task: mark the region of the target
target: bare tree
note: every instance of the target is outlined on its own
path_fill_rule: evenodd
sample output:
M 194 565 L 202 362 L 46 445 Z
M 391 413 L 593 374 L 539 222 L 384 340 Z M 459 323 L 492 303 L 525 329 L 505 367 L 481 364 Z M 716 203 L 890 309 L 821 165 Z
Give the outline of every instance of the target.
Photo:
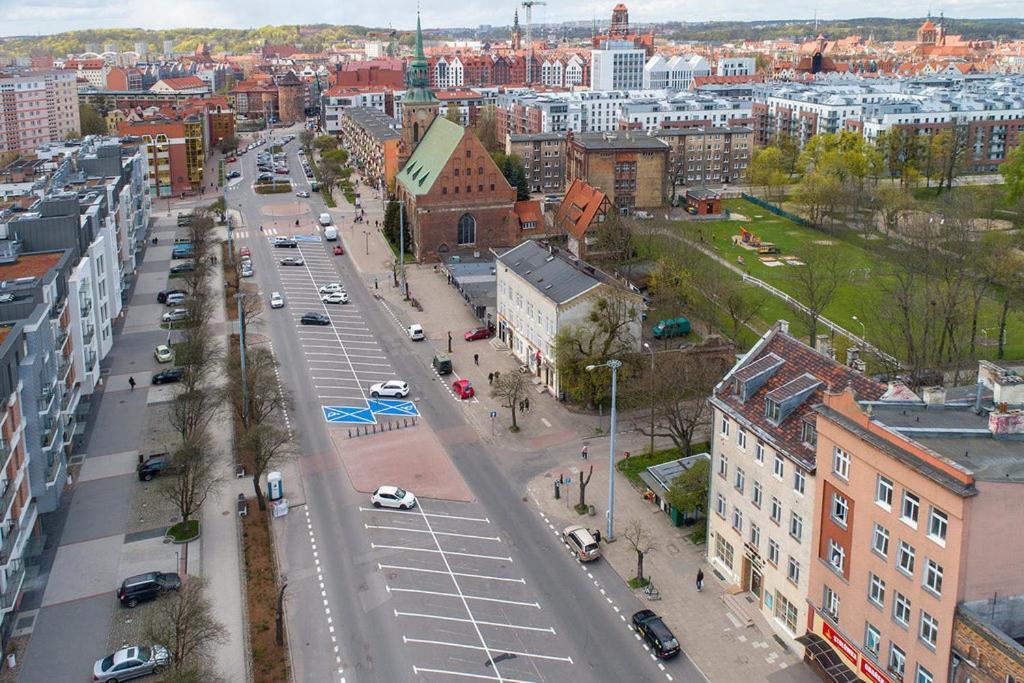
M 594 466 L 592 464 L 585 478 L 581 471 L 579 478 L 579 502 L 577 506 L 577 512 L 583 514 L 587 509 L 585 495 L 586 489 L 592 478 Z
M 517 409 L 521 401 L 526 398 L 528 386 L 526 378 L 522 373 L 512 371 L 500 375 L 492 387 L 492 396 L 499 399 L 502 405 L 510 409 L 512 422 L 510 430 L 514 432 L 518 431 L 517 418 Z
M 184 387 L 175 394 L 173 405 L 168 419 L 171 425 L 180 435 L 184 444 L 202 438 L 210 424 L 219 411 L 220 405 L 220 398 L 213 393 L 199 388 L 188 390 Z
M 277 374 L 278 362 L 269 348 L 257 345 L 246 348 L 246 370 L 248 407 L 247 417 L 249 425 L 259 425 L 272 416 L 291 407 L 292 397 L 286 388 L 279 383 Z M 221 393 L 225 402 L 230 404 L 241 422 L 243 415 L 243 404 L 241 386 L 241 368 L 239 352 L 227 353 L 227 367 L 228 381 L 224 386 Z
M 164 478 L 159 490 L 162 496 L 174 505 L 178 512 L 182 522 L 188 522 L 198 513 L 208 496 L 220 486 L 221 480 L 217 475 L 211 457 L 205 452 L 208 447 L 206 439 L 195 438 L 182 444 L 174 453 L 172 457 L 174 471 L 172 475 Z
M 266 510 L 266 503 L 261 484 L 261 479 L 267 471 L 290 458 L 294 454 L 291 436 L 287 430 L 270 423 L 251 423 L 241 438 L 239 455 L 250 474 L 260 510 Z
M 622 533 L 622 537 L 626 540 L 636 553 L 637 561 L 636 580 L 641 583 L 645 583 L 643 568 L 644 559 L 646 555 L 656 550 L 658 547 L 652 533 L 637 519 L 630 519 Z
M 598 298 L 585 320 L 580 324 L 564 329 L 556 335 L 554 351 L 559 372 L 559 383 L 568 392 L 576 398 L 596 405 L 606 394 L 608 387 L 607 379 L 586 370 L 586 366 L 601 363 L 610 358 L 624 358 L 630 356 L 636 340 L 632 331 L 640 314 L 634 306 L 623 298 Z M 619 374 L 620 381 L 629 371 L 624 365 Z
M 842 280 L 841 264 L 839 250 L 833 248 L 829 245 L 810 244 L 797 253 L 803 265 L 792 267 L 789 274 L 797 292 L 797 298 L 808 310 L 804 312 L 808 323 L 809 344 L 812 348 L 816 345 L 818 320 L 822 312 L 832 301 L 839 284 Z
M 195 576 L 187 576 L 178 591 L 157 601 L 151 609 L 144 629 L 145 637 L 148 641 L 161 644 L 168 650 L 171 675 L 163 679 L 182 682 L 196 680 L 208 681 L 217 675 L 210 662 L 215 660 L 211 655 L 211 647 L 228 641 L 227 629 L 215 618 L 212 604 L 205 594 L 205 579 Z
M 599 254 L 618 267 L 625 266 L 627 278 L 635 255 L 634 232 L 634 225 L 632 219 L 624 217 L 611 210 L 607 215 L 605 220 L 598 225 L 596 232 L 596 242 L 592 250 L 595 255 Z
M 740 344 L 740 335 L 750 322 L 756 316 L 771 295 L 761 289 L 748 286 L 731 274 L 723 272 L 714 277 L 710 277 L 701 284 L 704 294 L 712 304 L 726 314 L 729 322 L 728 337 L 736 344 Z

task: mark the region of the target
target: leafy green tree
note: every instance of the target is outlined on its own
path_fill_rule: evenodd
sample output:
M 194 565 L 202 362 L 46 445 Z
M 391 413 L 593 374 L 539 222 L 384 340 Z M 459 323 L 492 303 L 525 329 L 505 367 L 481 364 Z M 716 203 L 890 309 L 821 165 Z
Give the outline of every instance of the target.
M 691 513 L 706 512 L 708 501 L 707 497 L 709 485 L 710 467 L 708 459 L 702 458 L 678 476 L 673 482 L 665 496 L 666 500 L 679 511 L 685 513 Z
M 640 313 L 623 299 L 599 298 L 581 324 L 565 328 L 556 335 L 554 353 L 559 373 L 559 383 L 570 396 L 589 405 L 596 405 L 603 400 L 610 388 L 609 380 L 606 373 L 586 371 L 586 366 L 602 363 L 611 358 L 628 359 L 636 342 L 631 329 Z M 628 377 L 630 368 L 625 364 L 620 368 L 618 378 L 621 383 Z
M 80 116 L 80 126 L 82 135 L 102 135 L 108 132 L 106 123 L 103 117 L 95 107 L 85 103 L 79 104 Z
M 388 202 L 385 211 L 383 230 L 384 235 L 389 242 L 397 248 L 399 244 L 399 235 L 400 225 L 404 226 L 405 235 L 404 240 L 404 245 L 407 253 L 412 253 L 412 237 L 408 220 L 400 221 L 400 215 L 399 211 L 400 205 L 399 201 L 393 200 Z
M 313 141 L 313 146 L 321 152 L 334 149 L 339 146 L 339 141 L 333 135 L 319 135 Z
M 239 139 L 235 136 L 229 136 L 220 140 L 217 144 L 218 149 L 224 154 L 237 150 L 239 143 Z
M 1007 159 L 1000 168 L 1006 187 L 1006 196 L 1009 203 L 1014 204 L 1024 198 L 1024 145 L 1019 145 L 1007 155 Z
M 770 146 L 755 150 L 755 152 L 748 169 L 750 184 L 763 187 L 765 197 L 770 201 L 779 198 L 779 190 L 786 181 L 787 176 L 783 170 L 784 166 L 783 151 L 777 147 Z

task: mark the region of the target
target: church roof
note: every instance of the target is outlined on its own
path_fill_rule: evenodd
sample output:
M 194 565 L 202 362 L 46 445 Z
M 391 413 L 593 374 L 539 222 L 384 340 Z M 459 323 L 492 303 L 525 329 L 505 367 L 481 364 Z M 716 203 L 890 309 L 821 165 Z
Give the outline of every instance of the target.
M 395 178 L 409 192 L 414 195 L 422 195 L 429 192 L 464 135 L 465 129 L 459 125 L 441 117 L 435 118 L 404 167 Z

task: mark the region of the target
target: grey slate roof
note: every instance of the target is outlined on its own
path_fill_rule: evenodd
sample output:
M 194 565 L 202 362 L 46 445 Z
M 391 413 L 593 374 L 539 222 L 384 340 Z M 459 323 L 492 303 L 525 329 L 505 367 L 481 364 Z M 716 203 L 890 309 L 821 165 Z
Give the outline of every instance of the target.
M 553 254 L 534 241 L 528 240 L 498 256 L 498 261 L 531 284 L 546 297 L 560 305 L 601 284 L 601 280 L 596 273 L 590 274 L 582 269 L 594 270 L 583 261 L 577 261 L 575 265 L 564 260 L 561 254 Z

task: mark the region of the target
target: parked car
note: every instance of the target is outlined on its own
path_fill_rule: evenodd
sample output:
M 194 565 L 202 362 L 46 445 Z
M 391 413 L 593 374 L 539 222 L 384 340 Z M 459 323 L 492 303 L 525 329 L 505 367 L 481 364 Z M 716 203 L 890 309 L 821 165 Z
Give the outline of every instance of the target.
M 591 532 L 584 527 L 579 525 L 571 525 L 562 530 L 562 539 L 569 546 L 573 553 L 580 561 L 585 562 L 591 561 L 597 559 L 600 555 L 600 547 L 598 542 L 591 533 Z
M 240 248 L 239 253 L 241 257 L 244 257 L 251 256 L 251 250 L 247 247 L 244 247 L 244 246 Z
M 324 285 L 319 288 L 319 293 L 323 295 L 337 292 L 341 292 L 345 291 L 344 286 L 339 282 L 333 282 Z
M 453 370 L 451 358 L 445 354 L 436 354 L 432 360 L 432 365 L 438 375 L 444 375 L 451 374 Z
M 239 178 L 242 175 L 240 171 L 234 170 L 236 171 L 231 171 L 226 174 L 226 178 L 229 179 Z
M 286 237 L 276 237 L 274 243 L 274 248 L 297 248 L 298 246 L 297 242 L 293 239 Z
M 374 507 L 382 507 L 395 508 L 403 510 L 411 509 L 417 505 L 417 501 L 415 495 L 396 486 L 388 485 L 384 485 L 375 490 L 371 496 L 371 502 Z
M 186 293 L 176 293 L 167 296 L 166 301 L 164 302 L 166 306 L 178 306 L 184 303 L 187 297 Z
M 285 266 L 303 266 L 305 263 L 303 257 L 285 257 L 279 261 L 280 265 Z
M 124 580 L 116 593 L 120 604 L 132 609 L 141 602 L 145 602 L 156 598 L 166 590 L 178 590 L 181 585 L 181 579 L 177 573 L 166 573 L 155 571 L 130 577 Z
M 492 336 L 492 329 L 488 326 L 480 326 L 467 331 L 464 335 L 465 341 L 470 341 L 486 339 Z
M 342 246 L 342 245 L 339 244 L 334 246 L 333 251 L 334 255 L 342 255 L 344 254 L 344 250 Z
M 165 303 L 168 296 L 175 294 L 186 294 L 185 290 L 177 289 L 167 289 L 169 290 L 164 290 L 158 293 L 157 298 L 158 303 Z
M 408 329 L 408 333 L 411 340 L 416 341 L 420 341 L 425 340 L 425 335 L 422 326 L 419 324 L 411 324 Z
M 271 293 L 270 300 L 270 307 L 273 309 L 280 308 L 284 307 L 284 300 L 281 294 L 275 291 Z
M 242 264 L 240 275 L 244 278 L 248 278 L 253 277 L 254 271 L 250 261 Z
M 632 623 L 634 627 L 651 647 L 658 658 L 665 659 L 675 656 L 680 652 L 680 646 L 672 631 L 665 625 L 661 617 L 651 610 L 647 609 L 636 612 L 632 617 Z
M 455 392 L 457 397 L 464 400 L 473 398 L 475 395 L 475 390 L 471 383 L 468 379 L 459 379 L 452 384 L 452 387 Z
M 164 344 L 161 344 L 157 346 L 156 345 L 154 353 L 158 363 L 171 362 L 174 357 L 174 352 L 170 347 Z
M 160 645 L 140 645 L 121 649 L 94 663 L 93 681 L 100 683 L 111 683 L 158 673 L 169 663 L 170 657 L 168 650 Z
M 194 271 L 195 269 L 195 264 L 191 261 L 186 261 L 175 265 L 170 268 L 170 274 L 177 274 Z
M 652 329 L 652 335 L 656 338 L 672 337 L 689 334 L 691 331 L 691 323 L 687 318 L 683 317 L 672 319 L 664 319 L 659 321 Z
M 343 292 L 335 292 L 321 296 L 321 301 L 326 304 L 345 304 L 349 302 L 349 299 L 347 293 L 342 291 Z
M 181 381 L 184 375 L 184 368 L 169 368 L 153 375 L 151 380 L 153 385 L 159 385 L 169 383 L 175 383 Z
M 296 191 L 296 196 L 302 198 L 309 198 L 311 194 L 307 191 L 298 191 L 297 193 Z
M 386 397 L 392 397 L 403 398 L 409 395 L 409 386 L 407 382 L 399 380 L 389 380 L 389 381 L 373 384 L 370 388 L 370 393 L 373 398 Z
M 233 155 L 226 158 L 226 162 L 231 163 L 237 162 L 237 160 L 238 160 L 236 156 Z
M 157 476 L 172 469 L 172 461 L 169 454 L 160 454 L 151 456 L 143 462 L 137 465 L 137 475 L 139 480 L 148 482 Z
M 307 312 L 300 318 L 300 323 L 304 325 L 330 325 L 331 323 L 330 317 L 323 313 L 315 312 Z
M 185 320 L 188 316 L 188 311 L 184 308 L 177 308 L 162 314 L 162 322 L 170 323 Z

